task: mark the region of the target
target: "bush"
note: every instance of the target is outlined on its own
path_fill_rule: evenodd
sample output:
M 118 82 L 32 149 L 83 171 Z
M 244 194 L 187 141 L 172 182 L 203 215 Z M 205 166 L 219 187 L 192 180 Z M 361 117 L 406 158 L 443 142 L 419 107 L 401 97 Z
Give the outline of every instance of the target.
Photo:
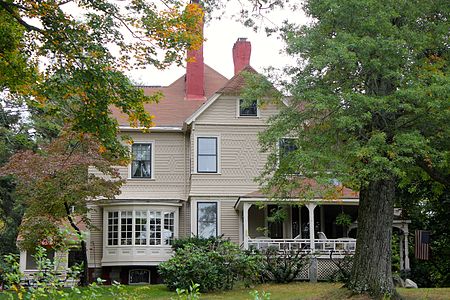
M 243 280 L 246 285 L 250 285 L 260 279 L 262 257 L 258 254 L 240 250 L 238 246 L 229 241 L 221 239 L 212 239 L 205 243 L 204 239 L 198 242 L 196 238 L 191 238 L 192 243 L 179 243 L 174 256 L 170 259 L 159 266 L 159 272 L 169 289 L 188 289 L 192 282 L 199 284 L 201 292 L 232 289 L 236 281 Z
M 262 279 L 265 281 L 272 281 L 278 283 L 286 283 L 294 281 L 302 270 L 304 266 L 308 263 L 308 259 L 307 255 L 303 254 L 298 250 L 280 250 L 274 247 L 270 247 L 262 252 L 264 257 L 263 261 L 262 272 Z
M 174 240 L 172 245 L 172 249 L 176 252 L 179 248 L 183 248 L 188 245 L 194 245 L 200 247 L 211 247 L 212 245 L 217 247 L 220 243 L 226 242 L 226 240 L 224 240 L 222 236 L 218 237 L 203 238 L 194 236 L 192 237 L 188 237 Z

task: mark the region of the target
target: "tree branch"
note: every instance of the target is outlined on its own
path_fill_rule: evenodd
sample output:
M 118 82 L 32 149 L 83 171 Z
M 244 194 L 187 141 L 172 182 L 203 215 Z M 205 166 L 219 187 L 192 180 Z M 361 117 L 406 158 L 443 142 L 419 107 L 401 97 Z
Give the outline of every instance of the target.
M 422 169 L 434 180 L 442 184 L 447 187 L 449 187 L 450 185 L 450 177 L 443 174 L 431 166 L 423 160 L 419 158 L 416 161 L 417 165 Z
M 4 1 L 0 0 L 0 6 L 4 8 L 12 17 L 18 21 L 18 23 L 25 27 L 28 31 L 34 31 L 44 34 L 44 31 L 41 29 L 35 26 L 31 25 L 26 22 L 18 15 L 16 11 L 15 11 L 11 8 L 11 4 Z

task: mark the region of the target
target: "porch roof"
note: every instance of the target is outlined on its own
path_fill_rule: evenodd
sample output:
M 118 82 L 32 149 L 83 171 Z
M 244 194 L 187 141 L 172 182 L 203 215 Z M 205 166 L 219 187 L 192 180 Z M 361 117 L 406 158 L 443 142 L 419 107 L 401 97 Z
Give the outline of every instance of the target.
M 339 205 L 357 205 L 359 202 L 359 197 L 354 198 L 348 197 L 350 198 L 342 198 L 344 197 L 334 199 L 330 199 L 318 197 L 317 198 L 307 199 L 290 198 L 284 199 L 271 199 L 266 196 L 262 195 L 256 195 L 256 193 L 253 195 L 249 195 L 249 194 L 239 197 L 234 206 L 235 209 L 238 210 L 242 209 L 243 203 L 253 203 L 276 204 L 280 203 L 291 204 L 297 204 L 314 203 L 318 204 Z

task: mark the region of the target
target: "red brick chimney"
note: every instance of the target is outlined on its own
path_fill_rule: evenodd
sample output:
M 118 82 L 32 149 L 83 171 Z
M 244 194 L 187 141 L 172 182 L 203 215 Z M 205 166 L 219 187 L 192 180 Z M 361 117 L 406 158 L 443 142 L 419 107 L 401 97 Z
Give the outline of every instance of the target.
M 185 92 L 185 100 L 205 100 L 204 83 L 204 70 L 203 47 L 203 42 L 199 49 L 195 50 L 188 50 L 187 53 L 188 62 L 187 63 L 186 73 Z M 203 33 L 203 21 L 201 25 L 202 35 Z M 196 3 L 199 5 L 197 0 L 193 0 L 192 3 Z
M 251 48 L 251 43 L 245 38 L 238 38 L 234 45 L 232 50 L 233 54 L 234 68 L 234 72 L 235 74 L 239 73 L 242 69 L 250 64 Z

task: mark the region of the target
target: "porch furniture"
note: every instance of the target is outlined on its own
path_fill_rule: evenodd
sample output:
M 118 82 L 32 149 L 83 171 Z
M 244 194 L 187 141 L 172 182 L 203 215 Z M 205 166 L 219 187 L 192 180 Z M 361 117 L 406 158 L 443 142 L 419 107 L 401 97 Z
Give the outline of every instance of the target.
M 316 249 L 320 250 L 331 251 L 329 250 L 334 250 L 334 246 L 333 243 L 328 242 L 329 239 L 326 236 L 324 232 L 317 232 L 317 234 L 319 242 L 315 244 Z
M 344 250 L 347 252 L 354 252 L 356 248 L 356 239 L 345 237 L 344 237 L 336 239 L 339 241 L 343 241 L 341 243 L 337 243 L 336 246 L 337 250 Z

